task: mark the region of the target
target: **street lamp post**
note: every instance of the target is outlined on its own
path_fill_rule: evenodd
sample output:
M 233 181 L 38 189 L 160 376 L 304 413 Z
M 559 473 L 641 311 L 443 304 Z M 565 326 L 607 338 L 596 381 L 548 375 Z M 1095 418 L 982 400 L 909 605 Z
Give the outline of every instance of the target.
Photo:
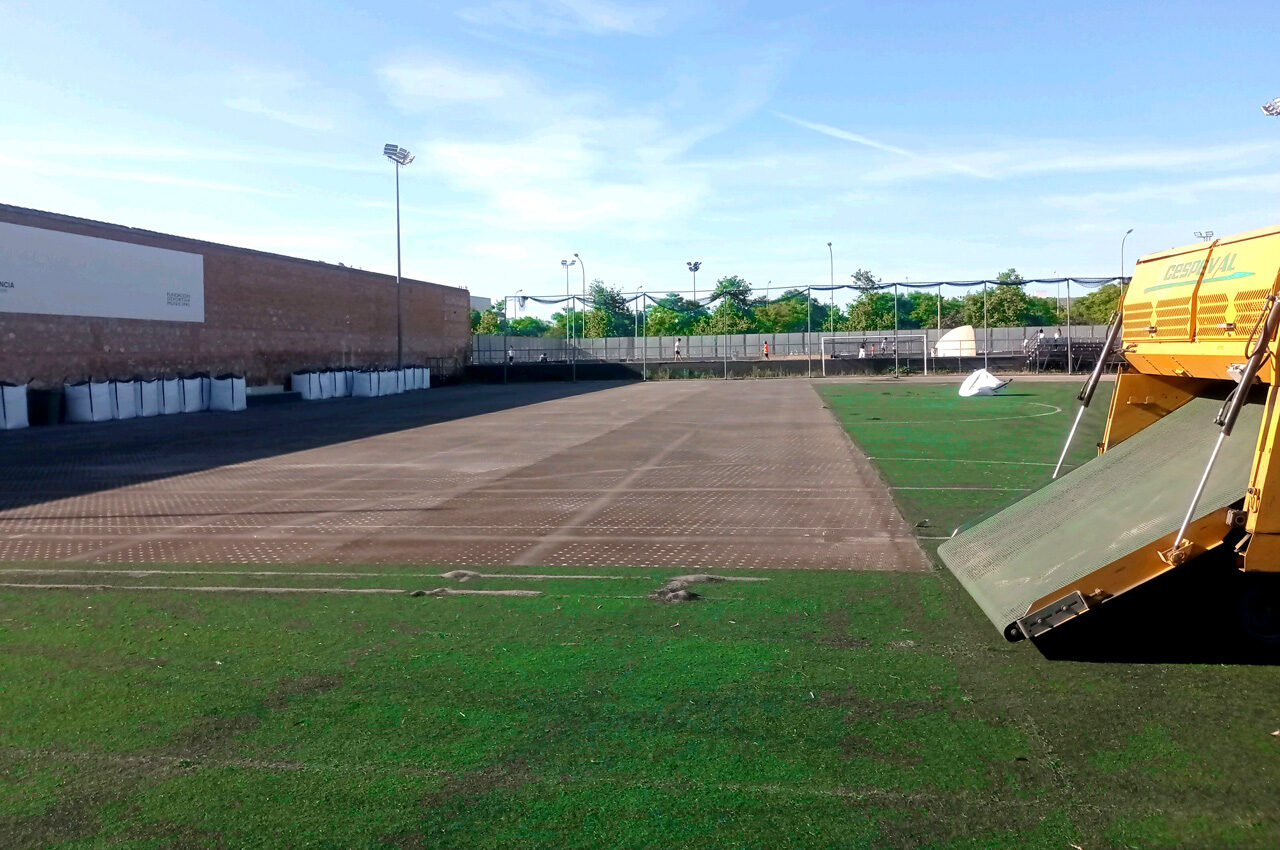
M 807 377 L 812 378 L 811 339 L 811 316 L 812 294 L 812 285 L 807 286 L 806 297 L 806 333 L 805 346 L 808 372 Z
M 1125 243 L 1129 235 L 1133 232 L 1133 228 L 1129 228 L 1125 233 L 1120 246 L 1120 279 L 1122 294 L 1124 294 L 1125 286 L 1125 272 L 1126 268 L 1125 259 Z
M 829 322 L 829 333 L 834 333 L 834 265 L 832 242 L 826 243 L 829 250 L 830 278 L 830 284 L 831 288 L 830 293 Z
M 411 163 L 415 157 L 411 152 L 397 145 L 388 143 L 384 146 L 383 155 L 393 162 L 395 170 L 397 259 L 396 290 L 397 369 L 403 368 L 402 297 L 401 290 L 401 243 L 400 222 L 399 177 L 400 168 Z
M 569 268 L 576 264 L 576 260 L 562 259 L 561 263 L 565 271 L 566 281 L 567 310 L 566 315 L 566 339 L 569 350 L 566 352 L 571 362 L 571 373 L 572 381 L 576 382 L 576 351 L 573 346 L 573 337 L 575 320 L 573 306 L 573 301 L 570 289 L 569 276 Z
M 585 264 L 581 259 L 578 253 L 574 252 L 574 257 L 578 264 L 582 273 L 582 302 L 584 307 L 582 320 L 583 324 L 582 329 L 581 339 L 585 339 L 585 321 L 586 315 L 585 306 L 587 302 L 586 296 L 587 294 L 585 278 Z

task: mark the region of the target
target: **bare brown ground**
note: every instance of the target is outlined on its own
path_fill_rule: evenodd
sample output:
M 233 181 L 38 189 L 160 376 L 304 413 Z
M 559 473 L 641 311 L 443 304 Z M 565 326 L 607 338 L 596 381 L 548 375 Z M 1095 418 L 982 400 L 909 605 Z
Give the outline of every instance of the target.
M 622 566 L 728 569 L 919 570 L 928 565 L 875 471 L 826 412 L 806 380 L 664 382 L 586 387 L 518 387 L 450 388 L 389 399 L 353 399 L 252 409 L 242 414 L 180 417 L 39 429 L 8 436 L 0 461 L 0 560 L 138 573 L 139 567 L 180 564 L 194 572 L 227 564 L 263 567 L 262 574 L 294 574 L 291 565 L 381 566 L 422 575 L 421 565 L 482 569 L 501 565 L 591 568 Z M 485 578 L 529 579 L 545 575 L 500 572 Z

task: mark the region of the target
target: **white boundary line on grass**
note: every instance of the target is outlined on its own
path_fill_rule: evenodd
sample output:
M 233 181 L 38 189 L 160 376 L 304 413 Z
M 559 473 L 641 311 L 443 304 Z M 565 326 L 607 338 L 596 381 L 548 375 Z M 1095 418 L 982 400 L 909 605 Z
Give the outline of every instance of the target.
M 1026 404 L 1052 409 L 1046 412 L 1017 416 L 994 417 L 988 418 L 936 420 L 885 421 L 881 420 L 864 420 L 854 423 L 850 423 L 858 426 L 871 424 L 878 425 L 928 425 L 958 423 L 989 422 L 1020 420 L 1058 414 L 1062 412 L 1062 408 L 1048 403 L 1026 402 Z
M 869 460 L 933 462 L 948 463 L 985 464 L 1018 465 L 1046 466 L 1051 467 L 1056 465 L 1052 462 L 1009 461 L 989 460 L 978 460 L 942 458 L 902 457 L 876 456 L 867 456 Z

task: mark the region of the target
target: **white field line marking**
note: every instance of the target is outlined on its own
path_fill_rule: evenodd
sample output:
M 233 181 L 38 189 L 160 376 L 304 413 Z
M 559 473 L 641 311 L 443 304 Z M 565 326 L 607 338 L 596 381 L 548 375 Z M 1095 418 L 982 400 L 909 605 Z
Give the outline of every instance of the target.
M 1020 420 L 1057 414 L 1062 412 L 1062 408 L 1048 403 L 1027 402 L 1026 404 L 1042 407 L 1052 408 L 1046 412 L 1015 416 L 963 419 L 927 420 L 893 421 L 869 420 L 857 422 L 858 425 L 868 424 L 881 425 L 928 425 L 977 422 L 990 422 Z
M 869 460 L 904 461 L 933 462 L 954 463 L 981 464 L 1020 465 L 1045 466 L 1051 467 L 1056 464 L 1050 462 L 1007 461 L 942 458 L 902 457 L 875 456 L 869 456 Z M 1068 465 L 1064 464 L 1064 468 Z
M 364 578 L 379 577 L 389 577 L 410 579 L 431 578 L 446 578 L 445 574 L 423 573 L 391 573 L 258 571 L 147 570 L 127 569 L 67 569 L 11 568 L 0 570 L 0 574 L 106 574 L 131 577 L 142 577 L 152 575 L 180 575 L 197 576 L 204 575 L 269 577 L 273 576 L 298 577 Z M 575 580 L 588 579 L 618 580 L 630 578 L 629 576 L 605 575 L 564 575 L 534 574 L 528 575 L 506 574 L 478 574 L 469 580 L 488 579 L 540 580 L 569 579 Z M 651 580 L 645 576 L 638 576 L 636 580 Z
M 177 585 L 157 586 L 135 585 L 0 583 L 0 588 L 7 589 L 119 590 L 128 591 L 177 591 L 223 593 L 258 593 L 275 594 L 298 593 L 343 594 L 395 594 L 408 595 L 411 591 L 401 588 L 343 588 L 321 587 L 250 587 L 228 586 L 189 586 Z M 541 591 L 525 590 L 478 590 L 450 588 L 448 595 L 484 595 L 529 597 L 542 595 Z

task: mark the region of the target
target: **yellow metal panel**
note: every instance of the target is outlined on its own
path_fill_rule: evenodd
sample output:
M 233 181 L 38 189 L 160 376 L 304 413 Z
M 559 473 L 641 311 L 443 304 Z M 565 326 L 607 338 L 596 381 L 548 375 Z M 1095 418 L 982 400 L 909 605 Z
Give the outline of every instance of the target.
M 1240 340 L 1239 353 L 1243 357 L 1248 336 L 1265 307 L 1265 299 L 1273 290 L 1280 268 L 1280 233 L 1267 232 L 1262 235 L 1229 238 L 1218 243 L 1198 289 L 1196 340 Z
M 1128 371 L 1117 374 L 1117 382 L 1112 396 L 1105 434 L 1100 449 L 1106 452 L 1199 395 L 1206 389 L 1208 382 L 1204 380 L 1164 376 Z
M 1143 257 L 1138 263 L 1124 300 L 1124 327 L 1123 338 L 1125 342 L 1187 340 L 1193 339 L 1195 297 L 1202 274 L 1212 266 L 1212 245 L 1202 244 L 1176 253 Z

